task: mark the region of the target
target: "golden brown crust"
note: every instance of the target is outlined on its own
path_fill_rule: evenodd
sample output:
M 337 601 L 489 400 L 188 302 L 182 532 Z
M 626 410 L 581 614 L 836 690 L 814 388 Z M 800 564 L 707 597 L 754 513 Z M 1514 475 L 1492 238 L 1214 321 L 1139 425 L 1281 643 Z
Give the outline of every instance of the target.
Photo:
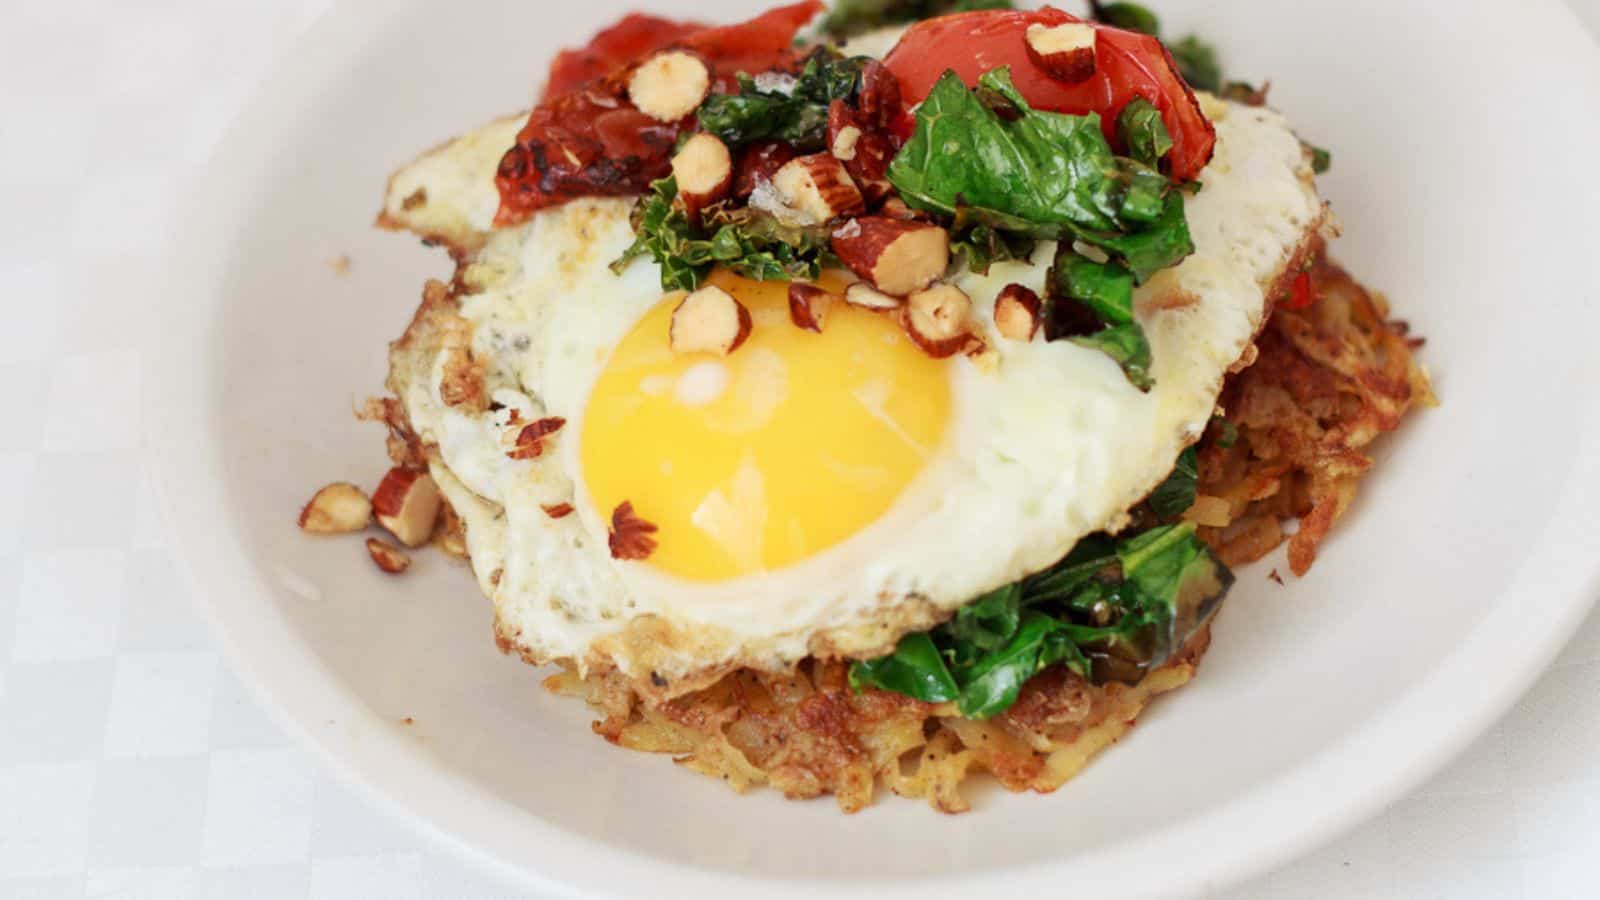
M 1200 492 L 1226 501 L 1229 525 L 1200 530 L 1230 566 L 1258 560 L 1286 539 L 1280 523 L 1298 518 L 1300 528 L 1288 539 L 1290 569 L 1303 575 L 1315 560 L 1317 546 L 1352 500 L 1359 479 L 1373 464 L 1364 449 L 1381 434 L 1396 429 L 1408 410 L 1435 403 L 1426 373 L 1412 354 L 1417 345 L 1404 323 L 1390 321 L 1388 305 L 1382 295 L 1368 292 L 1336 264 L 1321 258 L 1310 269 L 1316 303 L 1303 310 L 1279 308 L 1257 342 L 1258 359 L 1229 383 L 1219 402 L 1238 433 L 1237 443 L 1224 447 L 1215 425 L 1202 445 Z
M 672 754 L 680 765 L 725 781 L 739 793 L 764 783 L 795 799 L 833 794 L 842 810 L 852 813 L 870 804 L 878 783 L 903 796 L 922 797 L 941 812 L 961 812 L 969 807 L 959 788 L 971 772 L 988 772 L 1010 791 L 1052 792 L 1077 772 L 1088 759 L 1126 732 L 1150 698 L 1188 681 L 1210 639 L 1203 630 L 1179 656 L 1138 685 L 1091 685 L 1062 667 L 1052 668 L 1028 683 L 1014 711 L 983 723 L 959 717 L 951 704 L 933 705 L 883 690 L 852 691 L 847 684 L 847 662 L 808 659 L 783 675 L 739 669 L 696 691 L 663 701 L 641 695 L 637 685 L 612 671 L 580 677 L 572 667 L 545 680 L 549 690 L 586 699 L 602 716 L 592 728 L 608 741 L 630 749 Z

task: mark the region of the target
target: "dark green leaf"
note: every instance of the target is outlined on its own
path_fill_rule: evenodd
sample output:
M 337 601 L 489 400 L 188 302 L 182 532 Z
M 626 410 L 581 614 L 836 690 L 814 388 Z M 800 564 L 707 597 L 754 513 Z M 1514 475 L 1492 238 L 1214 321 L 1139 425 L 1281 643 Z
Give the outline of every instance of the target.
M 836 38 L 842 38 L 889 25 L 905 23 L 954 12 L 985 9 L 1008 9 L 1013 7 L 1011 0 L 838 0 L 820 24 L 821 31 Z
M 1146 502 L 1157 519 L 1162 521 L 1174 519 L 1181 515 L 1193 505 L 1196 497 L 1198 476 L 1198 462 L 1196 450 L 1192 446 L 1185 449 L 1179 456 L 1172 472 L 1149 496 Z
M 1028 613 L 1011 639 L 964 672 L 957 703 L 961 714 L 970 719 L 984 720 L 1008 708 L 1015 702 L 1023 684 L 1040 670 L 1041 651 L 1046 637 L 1061 627 L 1056 619 L 1037 613 Z
M 1034 574 L 1023 582 L 1025 594 L 1031 603 L 1066 602 L 1075 591 L 1111 566 L 1119 562 L 1115 543 L 1102 533 L 1082 538 L 1064 558 L 1048 569 Z
M 954 642 L 976 653 L 989 653 L 1009 640 L 1018 627 L 1023 589 L 1018 582 L 992 591 L 960 609 L 948 625 L 948 632 Z M 957 662 L 961 663 L 963 654 L 957 652 Z
M 1069 338 L 1075 344 L 1104 352 L 1120 365 L 1131 384 L 1142 391 L 1149 391 L 1154 383 L 1149 371 L 1151 360 L 1151 351 L 1143 330 L 1136 321 L 1123 325 L 1111 326 L 1093 334 Z
M 1168 49 L 1177 65 L 1180 74 L 1193 89 L 1215 93 L 1222 87 L 1222 71 L 1214 46 L 1193 34 L 1189 34 L 1168 45 Z
M 1195 537 L 1193 525 L 1155 527 L 1118 542 L 1102 534 L 1084 538 L 1061 562 L 1016 584 L 986 594 L 962 609 L 948 622 L 921 636 L 927 641 L 902 641 L 893 655 L 851 666 L 851 684 L 857 688 L 880 687 L 923 699 L 954 697 L 963 716 L 985 719 L 1009 708 L 1028 679 L 1058 663 L 1097 683 L 1109 680 L 1135 682 L 1167 661 L 1210 617 L 1231 585 L 1232 576 Z
M 1091 1 L 1091 10 L 1093 18 L 1108 25 L 1159 37 L 1160 25 L 1158 17 L 1146 7 L 1140 4 L 1123 2 L 1111 3 L 1101 3 Z
M 675 180 L 669 177 L 652 184 L 652 192 L 641 200 L 634 213 L 635 242 L 611 265 L 619 273 L 640 256 L 651 256 L 660 266 L 662 287 L 668 290 L 694 290 L 717 264 L 755 280 L 787 280 L 815 278 L 832 259 L 827 231 L 822 228 L 797 228 L 785 226 L 766 213 L 746 207 L 733 208 L 715 207 L 702 211 L 700 224 L 691 223 L 680 205 L 674 203 L 677 191 Z
M 973 270 L 984 271 L 995 256 L 992 235 L 1007 234 L 1026 239 L 1059 239 L 1068 257 L 1058 256 L 1057 280 L 1047 337 L 1069 337 L 1112 354 L 1140 389 L 1149 389 L 1149 346 L 1132 315 L 1132 286 L 1193 252 L 1181 196 L 1157 170 L 1135 159 L 1115 157 L 1096 118 L 1032 110 L 1010 80 L 1008 69 L 999 68 L 982 75 L 978 91 L 969 90 L 955 74 L 947 71 L 918 110 L 915 134 L 889 166 L 889 179 L 909 205 L 957 217 L 957 234 L 977 237 L 965 250 Z M 1140 100 L 1124 118 L 1125 139 L 1156 161 L 1172 144 L 1153 106 Z M 1069 252 L 1073 239 L 1101 248 L 1111 259 L 1097 263 Z M 1089 309 L 1087 317 L 1070 302 Z
M 1147 166 L 1154 168 L 1172 150 L 1173 142 L 1156 107 L 1143 97 L 1136 97 L 1126 104 L 1117 118 L 1118 135 L 1129 156 Z
M 1315 174 L 1322 174 L 1329 170 L 1331 166 L 1331 153 L 1326 149 L 1313 145 L 1309 145 L 1312 153 L 1312 166 Z
M 874 660 L 857 662 L 850 668 L 849 681 L 852 689 L 858 692 L 866 688 L 875 687 L 903 694 L 930 703 L 946 702 L 957 698 L 959 690 L 931 636 L 924 633 L 907 635 L 900 640 L 893 654 Z
M 1176 191 L 1168 192 L 1160 217 L 1150 227 L 1137 231 L 1125 233 L 1086 233 L 1079 236 L 1084 242 L 1098 247 L 1122 261 L 1133 274 L 1136 282 L 1142 284 L 1158 271 L 1176 264 L 1194 252 L 1194 246 L 1187 226 L 1183 193 Z
M 1050 273 L 1053 296 L 1084 303 L 1103 324 L 1122 325 L 1133 321 L 1132 295 L 1134 279 L 1129 270 L 1114 262 L 1096 262 L 1075 252 L 1064 242 L 1058 246 L 1057 257 Z
M 731 148 L 758 141 L 775 140 L 788 143 L 804 154 L 822 149 L 825 139 L 828 108 L 834 99 L 849 99 L 859 88 L 861 70 L 866 61 L 864 57 L 842 58 L 830 51 L 819 49 L 813 53 L 790 91 L 762 90 L 754 79 L 744 73 L 738 76 L 740 91 L 735 94 L 714 94 L 706 98 L 697 113 L 701 129 L 717 136 Z

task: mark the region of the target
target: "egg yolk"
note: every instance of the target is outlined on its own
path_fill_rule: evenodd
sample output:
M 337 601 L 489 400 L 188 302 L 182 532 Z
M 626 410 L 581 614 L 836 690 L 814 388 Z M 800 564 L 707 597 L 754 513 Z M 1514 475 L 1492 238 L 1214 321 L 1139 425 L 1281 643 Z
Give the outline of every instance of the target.
M 839 302 L 832 305 L 821 334 L 795 327 L 788 314 L 787 283 L 751 281 L 719 271 L 710 279 L 747 307 L 754 327 L 746 341 L 728 356 L 673 352 L 668 345 L 671 314 L 683 295 L 674 293 L 652 308 L 614 349 L 587 402 L 581 437 L 581 471 L 596 512 L 607 522 L 619 504 L 630 501 L 637 516 L 657 526 L 657 547 L 644 563 L 685 579 L 714 581 L 781 568 L 839 543 L 882 516 L 933 455 L 944 438 L 951 405 L 948 364 L 921 352 L 890 317 Z

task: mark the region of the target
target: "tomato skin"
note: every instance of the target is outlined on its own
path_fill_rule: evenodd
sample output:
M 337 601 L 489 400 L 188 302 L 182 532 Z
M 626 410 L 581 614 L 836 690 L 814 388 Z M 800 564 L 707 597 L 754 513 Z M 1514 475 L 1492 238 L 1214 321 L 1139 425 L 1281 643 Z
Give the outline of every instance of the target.
M 679 134 L 693 119 L 675 123 L 656 122 L 634 108 L 627 96 L 627 78 L 634 65 L 667 45 L 691 50 L 709 65 L 716 89 L 731 90 L 736 73 L 796 68 L 801 57 L 793 46 L 794 35 L 823 8 L 819 0 L 807 0 L 771 10 L 743 23 L 709 29 L 635 14 L 602 31 L 588 47 L 557 56 L 545 95 L 499 164 L 495 180 L 501 197 L 494 224 L 500 228 L 523 221 L 535 211 L 586 196 L 625 196 L 639 193 L 670 171 L 670 153 Z M 609 66 L 603 74 L 591 78 L 601 65 Z
M 541 102 L 569 93 L 584 84 L 601 78 L 622 67 L 693 33 L 705 30 L 707 26 L 692 22 L 680 22 L 640 13 L 632 13 L 596 34 L 586 46 L 561 50 L 552 62 Z
M 1205 119 L 1191 90 L 1185 85 L 1165 47 L 1155 37 L 1091 23 L 1096 30 L 1096 73 L 1087 80 L 1073 85 L 1058 81 L 1034 64 L 1027 53 L 1025 32 L 1031 24 L 1056 25 L 1082 21 L 1052 6 L 1033 10 L 997 10 L 956 13 L 913 24 L 884 61 L 900 82 L 902 95 L 908 107 L 923 100 L 946 70 L 952 70 L 972 87 L 983 73 L 1000 66 L 1010 66 L 1012 82 L 1034 108 L 1076 114 L 1099 113 L 1107 138 L 1114 141 L 1116 117 L 1130 100 L 1141 96 L 1157 107 L 1174 143 L 1170 158 L 1172 177 L 1192 181 L 1210 159 L 1215 139 L 1212 124 Z M 915 121 L 908 113 L 896 126 L 901 137 L 909 137 Z

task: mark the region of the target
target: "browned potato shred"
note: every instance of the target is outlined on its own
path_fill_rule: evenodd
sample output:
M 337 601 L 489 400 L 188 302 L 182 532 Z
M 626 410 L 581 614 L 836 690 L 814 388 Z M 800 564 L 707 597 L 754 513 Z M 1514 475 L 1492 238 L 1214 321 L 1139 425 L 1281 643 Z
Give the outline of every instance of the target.
M 1201 632 L 1177 658 L 1136 685 L 1092 685 L 1059 666 L 1032 679 L 1013 708 L 986 722 L 965 720 L 948 704 L 936 706 L 874 689 L 856 695 L 846 683 L 848 661 L 805 660 L 788 676 L 741 670 L 700 691 L 652 706 L 617 672 L 592 672 L 584 678 L 569 668 L 544 682 L 553 692 L 583 698 L 602 715 L 594 731 L 623 748 L 670 754 L 684 767 L 723 780 L 738 792 L 764 783 L 795 799 L 833 793 L 841 809 L 850 813 L 869 805 L 879 782 L 901 796 L 925 798 L 936 810 L 953 813 L 970 808 L 959 788 L 972 773 L 987 772 L 1011 791 L 1053 792 L 1128 730 L 1151 698 L 1188 682 L 1209 642 L 1209 630 Z M 1349 504 L 1359 480 L 1373 462 L 1364 450 L 1379 434 L 1395 429 L 1409 408 L 1434 403 L 1426 374 L 1414 359 L 1405 324 L 1390 322 L 1386 299 L 1365 290 L 1334 264 L 1323 260 L 1312 268 L 1317 301 L 1304 311 L 1276 310 L 1258 339 L 1259 358 L 1227 383 L 1220 404 L 1239 433 L 1225 449 L 1222 428 L 1214 423 L 1200 443 L 1200 494 L 1204 502 L 1190 512 L 1202 535 L 1229 567 L 1257 560 L 1286 540 L 1285 521 L 1299 519 L 1299 529 L 1288 539 L 1290 568 L 1299 575 L 1307 571 L 1331 525 Z

